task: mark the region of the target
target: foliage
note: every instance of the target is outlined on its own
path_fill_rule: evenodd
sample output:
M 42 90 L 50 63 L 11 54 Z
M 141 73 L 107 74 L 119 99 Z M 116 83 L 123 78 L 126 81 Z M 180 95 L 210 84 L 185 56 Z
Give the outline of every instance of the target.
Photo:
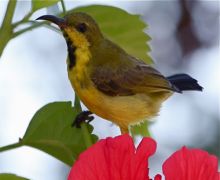
M 22 145 L 27 145 L 41 150 L 50 154 L 65 163 L 71 166 L 79 154 L 87 148 L 86 144 L 82 141 L 83 137 L 83 132 L 78 128 L 72 127 L 71 125 L 76 116 L 79 112 L 71 106 L 71 102 L 55 102 L 49 104 L 45 106 L 39 110 L 37 112 L 32 119 L 21 142 Z M 97 136 L 91 134 L 93 143 L 97 141 Z M 86 124 L 88 127 L 90 134 L 94 128 L 90 125 Z
M 93 17 L 95 18 L 101 29 L 101 31 L 105 33 L 105 35 L 125 49 L 128 52 L 132 55 L 137 57 L 147 62 L 148 63 L 152 63 L 151 57 L 146 54 L 150 51 L 150 49 L 149 45 L 145 43 L 150 40 L 150 38 L 147 34 L 143 32 L 144 28 L 147 28 L 147 26 L 144 22 L 140 20 L 140 16 L 138 15 L 133 15 L 129 14 L 125 11 L 115 7 L 96 5 L 91 6 L 81 7 L 80 7 L 73 10 L 73 11 L 80 12 L 85 12 L 89 14 Z
M 32 11 L 36 11 L 36 10 L 50 6 L 55 4 L 59 2 L 59 0 L 32 0 Z
M 4 173 L 0 174 L 0 179 L 3 180 L 27 180 L 29 179 L 25 178 L 12 174 L 11 174 Z

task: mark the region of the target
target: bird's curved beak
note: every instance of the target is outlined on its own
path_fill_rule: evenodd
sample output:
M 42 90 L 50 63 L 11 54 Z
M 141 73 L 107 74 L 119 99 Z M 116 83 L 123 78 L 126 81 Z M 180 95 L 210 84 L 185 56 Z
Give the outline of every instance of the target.
M 57 17 L 52 15 L 44 15 L 39 17 L 35 20 L 47 20 L 57 25 L 61 28 L 61 27 L 65 27 L 67 24 L 64 18 Z

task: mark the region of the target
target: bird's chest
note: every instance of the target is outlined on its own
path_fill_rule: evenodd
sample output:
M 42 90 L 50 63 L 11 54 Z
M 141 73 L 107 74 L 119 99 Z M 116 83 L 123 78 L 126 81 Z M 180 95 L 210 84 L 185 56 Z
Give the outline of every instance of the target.
M 101 92 L 99 92 L 90 79 L 88 72 L 88 71 L 80 69 L 73 69 L 75 70 L 71 71 L 68 73 L 71 84 L 75 92 L 80 98 L 80 99 L 88 109 L 94 113 L 95 113 L 104 118 L 107 118 L 102 116 L 103 112 L 106 112 L 106 103 L 104 102 L 105 97 L 103 96 Z

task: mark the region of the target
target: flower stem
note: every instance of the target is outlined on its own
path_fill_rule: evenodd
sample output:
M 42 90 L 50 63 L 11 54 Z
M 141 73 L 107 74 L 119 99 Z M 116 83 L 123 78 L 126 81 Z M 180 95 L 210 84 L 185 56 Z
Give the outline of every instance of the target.
M 149 128 L 149 123 L 147 121 L 146 133 L 146 137 L 151 137 L 151 134 Z
M 0 152 L 2 152 L 14 149 L 22 146 L 23 144 L 19 142 L 12 144 L 6 146 L 0 147 Z
M 27 23 L 28 22 L 30 17 L 31 17 L 34 12 L 30 12 L 24 16 L 22 20 L 19 21 L 14 23 L 13 26 L 14 27 L 16 27 L 24 23 Z
M 10 24 L 12 24 L 12 20 L 14 13 L 16 5 L 17 0 L 10 0 L 8 3 L 6 12 L 2 23 L 0 29 L 0 37 L 1 41 L 0 46 L 0 58 L 2 54 L 5 47 L 12 37 L 13 31 L 12 25 Z
M 82 110 L 80 103 L 80 100 L 77 94 L 75 92 L 75 97 L 74 106 L 76 109 L 78 113 L 83 111 Z
M 55 31 L 56 32 L 61 32 L 57 30 L 59 29 L 55 27 L 50 25 L 48 22 L 43 22 L 35 23 L 37 22 L 34 23 L 30 21 L 30 22 L 34 24 L 28 27 L 18 31 L 14 33 L 12 37 L 14 38 L 28 31 L 32 30 L 41 26 L 44 25 L 48 28 L 49 28 Z
M 91 136 L 89 132 L 88 127 L 86 123 L 82 123 L 81 126 L 83 136 L 86 147 L 88 148 L 93 144 Z M 82 112 L 82 109 L 80 104 L 80 100 L 76 93 L 75 94 L 74 109 L 75 107 L 78 113 Z
M 84 140 L 86 147 L 88 148 L 93 145 L 92 139 L 90 134 L 88 130 L 88 127 L 86 123 L 82 123 L 81 127 L 82 129 Z
M 64 16 L 66 13 L 66 9 L 65 5 L 64 0 L 60 0 L 62 7 Z
M 17 1 L 15 0 L 9 0 L 7 7 L 7 8 L 3 22 L 1 28 L 10 27 L 12 22 L 12 20 L 14 13 Z

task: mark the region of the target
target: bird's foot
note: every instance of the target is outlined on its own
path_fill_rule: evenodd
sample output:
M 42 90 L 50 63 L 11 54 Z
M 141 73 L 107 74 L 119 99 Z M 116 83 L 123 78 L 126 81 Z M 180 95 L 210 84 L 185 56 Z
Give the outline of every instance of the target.
M 89 116 L 94 113 L 90 112 L 92 111 L 83 111 L 77 115 L 73 123 L 72 122 L 72 127 L 82 128 L 81 127 L 81 123 L 84 122 L 88 123 L 92 121 L 94 118 L 94 116 Z

